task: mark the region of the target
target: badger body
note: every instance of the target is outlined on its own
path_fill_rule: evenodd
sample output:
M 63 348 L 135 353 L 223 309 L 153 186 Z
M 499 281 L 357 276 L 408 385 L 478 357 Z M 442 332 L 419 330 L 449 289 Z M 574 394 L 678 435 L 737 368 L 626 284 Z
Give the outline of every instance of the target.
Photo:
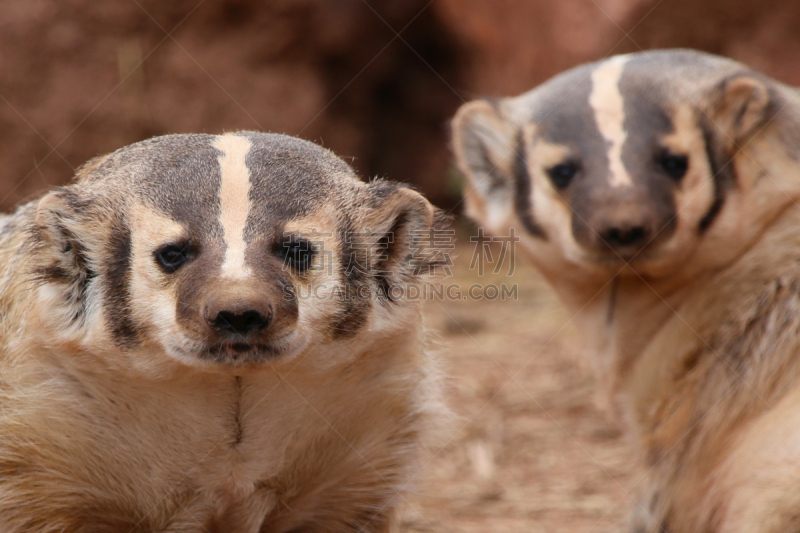
M 597 367 L 612 407 L 630 429 L 641 459 L 631 532 L 710 533 L 796 531 L 800 525 L 800 417 L 800 99 L 797 91 L 733 61 L 692 51 L 670 50 L 618 56 L 571 70 L 518 97 L 467 103 L 453 122 L 454 149 L 459 166 L 468 179 L 467 213 L 498 235 L 517 228 L 528 256 L 550 282 L 572 314 Z
M 387 297 L 386 285 L 425 283 L 425 264 L 409 261 L 412 234 L 428 231 L 434 223 L 434 209 L 417 193 L 388 182 L 361 183 L 345 163 L 316 145 L 286 136 L 242 132 L 222 135 L 171 135 L 140 142 L 86 164 L 72 185 L 54 190 L 11 215 L 0 234 L 0 499 L 0 529 L 4 532 L 323 532 L 388 531 L 395 507 L 415 472 L 420 449 L 441 415 L 437 374 L 427 341 L 419 302 Z

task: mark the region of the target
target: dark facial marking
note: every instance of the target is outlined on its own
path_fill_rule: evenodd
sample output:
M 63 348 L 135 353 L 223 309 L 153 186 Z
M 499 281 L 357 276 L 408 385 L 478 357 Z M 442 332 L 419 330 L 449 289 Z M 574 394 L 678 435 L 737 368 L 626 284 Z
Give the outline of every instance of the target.
M 263 236 L 274 228 L 291 220 L 307 216 L 315 211 L 319 205 L 329 201 L 336 188 L 331 179 L 332 174 L 352 174 L 348 166 L 325 149 L 306 141 L 289 137 L 248 133 L 244 134 L 253 144 L 244 161 L 250 173 L 251 188 L 249 194 L 251 207 L 245 231 L 245 241 L 249 243 Z
M 700 221 L 698 228 L 699 233 L 704 233 L 710 226 L 720 211 L 724 203 L 727 191 L 735 182 L 731 157 L 719 144 L 715 138 L 710 125 L 701 120 L 701 127 L 710 168 L 711 176 L 714 187 L 714 199 L 709 209 Z
M 371 306 L 369 298 L 361 298 L 359 293 L 362 287 L 366 282 L 366 274 L 362 269 L 367 265 L 366 250 L 360 241 L 357 246 L 355 241 L 362 238 L 353 228 L 352 222 L 347 215 L 343 215 L 340 221 L 339 237 L 341 244 L 341 253 L 340 257 L 342 272 L 342 291 L 339 296 L 342 303 L 340 314 L 332 327 L 332 334 L 334 339 L 345 338 L 355 335 L 366 322 L 368 313 Z
M 213 286 L 220 268 L 223 258 L 219 250 L 212 250 L 204 249 L 203 253 L 197 255 L 195 259 L 174 274 L 173 278 L 177 292 L 176 318 L 182 328 L 196 336 L 204 335 L 208 324 L 203 320 L 197 319 L 198 309 L 208 293 L 208 287 Z
M 540 134 L 546 142 L 567 147 L 573 157 L 545 170 L 554 186 L 559 189 L 573 212 L 573 220 L 578 219 L 579 232 L 587 225 L 584 221 L 589 220 L 598 202 L 594 199 L 600 190 L 608 186 L 609 178 L 608 146 L 599 129 L 590 100 L 593 88 L 592 75 L 592 66 L 585 66 L 560 75 L 541 88 L 541 98 L 532 118 L 539 126 Z
M 171 256 L 153 257 L 163 268 L 180 270 L 175 274 L 179 280 L 178 319 L 189 330 L 194 331 L 191 309 L 180 303 L 197 301 L 209 271 L 214 273 L 223 257 L 223 232 L 220 222 L 220 171 L 218 159 L 220 152 L 214 145 L 216 137 L 208 135 L 165 136 L 138 143 L 116 153 L 103 163 L 111 175 L 115 172 L 151 206 L 182 224 L 204 253 L 183 264 L 175 250 L 169 250 Z M 274 276 L 281 271 L 274 247 L 281 234 L 274 230 L 290 221 L 307 216 L 349 187 L 343 180 L 358 181 L 351 169 L 327 150 L 308 142 L 286 136 L 248 132 L 239 134 L 248 138 L 253 145 L 244 160 L 250 175 L 250 208 L 243 236 L 247 245 L 246 260 L 271 283 L 278 283 Z M 115 329 L 120 338 L 136 338 L 127 303 L 129 296 L 127 274 L 130 250 L 118 243 L 114 264 L 109 266 L 109 283 L 113 288 L 106 297 L 109 315 L 114 314 Z M 358 268 L 350 268 L 342 275 L 342 284 L 351 290 L 341 301 L 341 312 L 332 328 L 337 335 L 346 336 L 355 333 L 365 321 L 371 304 L 369 299 L 356 297 L 358 286 L 370 285 L 372 277 Z M 363 265 L 363 253 L 351 242 L 359 237 L 347 221 L 340 232 L 342 247 L 343 271 L 353 255 Z M 290 262 L 300 271 L 312 258 L 302 247 L 293 245 L 287 250 Z M 275 263 L 276 268 L 265 268 L 263 261 Z M 116 310 L 111 301 L 123 303 Z M 291 303 L 296 313 L 297 301 L 293 298 Z
M 514 207 L 517 214 L 527 232 L 546 241 L 547 237 L 543 229 L 535 220 L 532 212 L 531 199 L 530 201 L 532 188 L 531 177 L 528 171 L 524 144 L 520 135 L 517 143 L 517 147 L 515 151 L 516 156 L 513 169 L 515 190 L 514 199 Z
M 623 74 L 619 85 L 625 101 L 625 114 L 624 129 L 629 133 L 622 148 L 622 160 L 634 183 L 640 181 L 644 187 L 664 195 L 673 196 L 673 191 L 668 182 L 663 184 L 666 175 L 673 183 L 682 178 L 688 167 L 688 160 L 681 154 L 672 154 L 661 146 L 661 139 L 674 132 L 675 128 L 669 114 L 662 106 L 659 96 L 660 90 L 658 86 L 652 86 L 653 81 L 646 77 Z
M 131 296 L 130 291 L 130 281 L 131 259 L 132 254 L 130 229 L 120 218 L 113 222 L 107 250 L 108 262 L 106 278 L 107 287 L 104 296 L 104 308 L 114 338 L 118 346 L 128 348 L 138 343 L 138 330 L 132 319 L 130 305 Z
M 218 241 L 222 239 L 222 230 L 219 220 L 220 207 L 219 192 L 221 176 L 218 160 L 219 151 L 211 145 L 215 137 L 207 135 L 192 135 L 190 136 L 168 136 L 155 139 L 154 148 L 140 153 L 134 152 L 146 167 L 138 171 L 142 175 L 140 189 L 150 205 L 154 206 L 169 217 L 187 227 L 191 235 L 202 235 L 205 241 Z

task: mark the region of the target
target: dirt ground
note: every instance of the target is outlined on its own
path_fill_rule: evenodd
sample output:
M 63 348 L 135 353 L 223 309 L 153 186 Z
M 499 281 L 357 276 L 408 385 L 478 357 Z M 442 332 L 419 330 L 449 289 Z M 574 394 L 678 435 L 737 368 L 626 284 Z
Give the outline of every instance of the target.
M 599 408 L 589 359 L 578 353 L 575 328 L 549 288 L 533 268 L 518 256 L 512 276 L 507 276 L 509 258 L 497 275 L 489 268 L 483 277 L 469 268 L 474 254 L 468 239 L 461 237 L 452 278 L 444 280 L 466 289 L 471 283 L 518 285 L 518 299 L 429 301 L 429 320 L 440 336 L 448 382 L 447 400 L 456 413 L 443 444 L 433 450 L 412 495 L 406 498 L 401 528 L 402 532 L 519 532 L 598 533 L 622 530 L 631 504 L 632 456 L 620 425 Z

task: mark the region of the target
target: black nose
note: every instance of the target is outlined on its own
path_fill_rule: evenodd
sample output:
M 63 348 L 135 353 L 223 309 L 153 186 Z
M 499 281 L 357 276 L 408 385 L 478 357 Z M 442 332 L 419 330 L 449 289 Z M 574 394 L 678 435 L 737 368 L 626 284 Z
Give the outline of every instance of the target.
M 241 312 L 220 311 L 212 322 L 212 327 L 228 333 L 237 333 L 243 335 L 266 328 L 269 324 L 271 320 L 271 313 L 266 316 L 255 310 L 249 310 Z
M 649 236 L 649 231 L 645 226 L 639 225 L 618 225 L 609 227 L 600 232 L 600 237 L 608 244 L 612 246 L 629 246 L 643 243 Z

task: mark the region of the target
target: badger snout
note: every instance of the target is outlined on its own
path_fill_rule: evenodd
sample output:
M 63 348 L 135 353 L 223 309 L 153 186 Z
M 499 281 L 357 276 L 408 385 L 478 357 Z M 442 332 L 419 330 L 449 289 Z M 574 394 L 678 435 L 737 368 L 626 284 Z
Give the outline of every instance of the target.
M 202 318 L 208 336 L 212 342 L 219 343 L 241 342 L 254 343 L 268 342 L 280 337 L 293 328 L 296 321 L 296 311 L 281 300 L 277 300 L 267 291 L 246 291 L 246 294 L 238 294 L 232 290 L 210 295 L 202 306 Z
M 648 248 L 668 238 L 674 230 L 674 216 L 667 210 L 659 209 L 648 202 L 629 201 L 617 203 L 613 202 L 601 206 L 597 206 L 584 216 L 576 211 L 573 215 L 573 236 L 579 244 L 595 253 L 627 260 L 635 257 Z
M 612 249 L 637 248 L 645 245 L 654 232 L 654 228 L 656 224 L 655 217 L 640 205 L 630 203 L 599 210 L 591 224 L 594 230 L 593 241 L 593 246 L 600 246 L 604 245 Z
M 275 284 L 252 279 L 242 280 L 216 280 L 197 295 L 194 305 L 186 305 L 185 310 L 190 330 L 194 332 L 194 338 L 203 344 L 198 355 L 202 358 L 222 363 L 264 360 L 281 354 L 287 349 L 289 340 L 296 327 L 298 315 L 297 302 L 284 298 Z
M 219 334 L 225 336 L 240 336 L 245 337 L 268 328 L 272 320 L 273 312 L 271 304 L 260 302 L 245 302 L 243 303 L 229 304 L 219 303 L 207 307 L 204 314 L 208 325 Z
M 650 234 L 649 228 L 642 224 L 631 223 L 626 220 L 621 222 L 602 226 L 599 235 L 602 240 L 608 245 L 612 247 L 616 246 L 625 247 L 637 245 L 644 242 Z

